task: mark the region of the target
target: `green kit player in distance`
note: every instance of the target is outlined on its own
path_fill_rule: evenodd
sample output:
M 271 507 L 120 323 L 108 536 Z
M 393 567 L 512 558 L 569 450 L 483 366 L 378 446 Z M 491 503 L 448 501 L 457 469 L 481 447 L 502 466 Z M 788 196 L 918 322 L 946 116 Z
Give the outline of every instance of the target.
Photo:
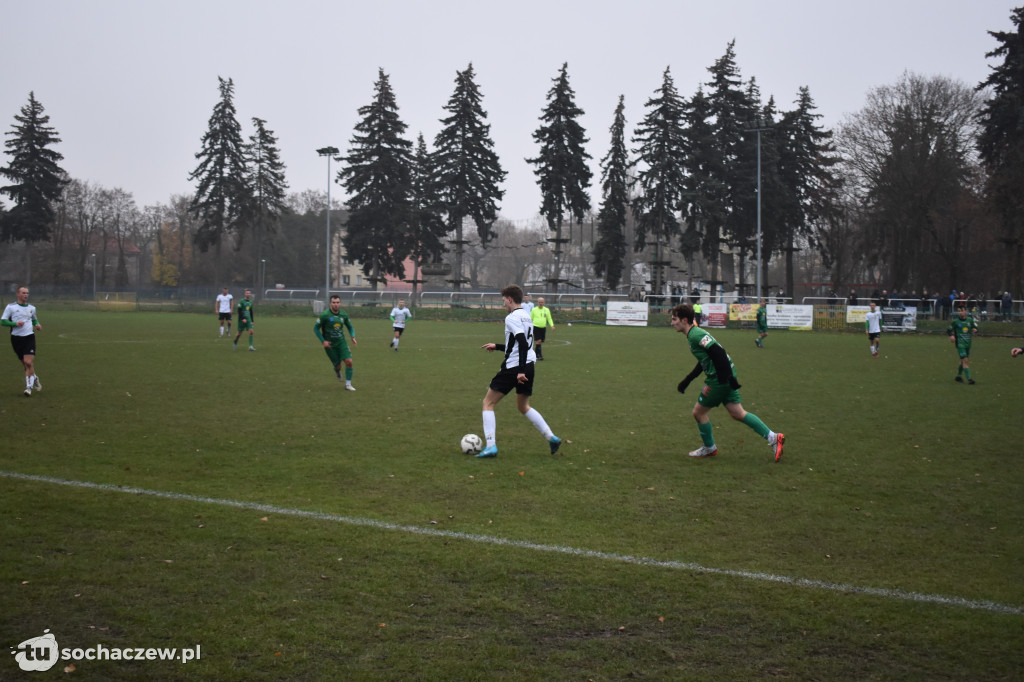
M 703 443 L 702 447 L 688 454 L 692 457 L 709 457 L 717 454 L 717 447 L 714 442 L 712 426 L 708 414 L 713 407 L 724 404 L 726 409 L 735 420 L 743 422 L 767 441 L 774 454 L 774 459 L 777 463 L 781 458 L 785 436 L 770 429 L 755 415 L 744 410 L 739 392 L 740 385 L 735 375 L 732 361 L 719 342 L 705 330 L 695 325 L 695 314 L 691 304 L 679 304 L 671 310 L 671 324 L 676 331 L 685 334 L 691 352 L 697 359 L 696 367 L 678 384 L 678 392 L 684 393 L 689 384 L 703 372 L 705 376 L 705 384 L 692 411 Z
M 238 331 L 234 340 L 233 349 L 237 349 L 238 340 L 244 332 L 248 331 L 249 351 L 255 351 L 254 344 L 254 317 L 253 304 L 251 300 L 251 290 L 246 289 L 244 293 L 244 298 L 237 304 L 238 322 Z
M 951 342 L 955 344 L 960 359 L 957 374 L 955 381 L 963 383 L 963 375 L 966 375 L 968 384 L 975 384 L 969 366 L 969 357 L 973 334 L 978 332 L 978 328 L 973 316 L 968 315 L 965 306 L 959 306 L 957 312 L 957 316 L 953 318 L 947 330 Z
M 756 347 L 763 348 L 763 340 L 768 334 L 768 330 L 766 306 L 766 299 L 761 298 L 759 307 L 756 312 L 756 330 L 759 334 L 755 339 Z
M 356 390 L 352 384 L 353 370 L 352 354 L 345 339 L 343 329 L 347 328 L 354 348 L 357 344 L 352 325 L 347 314 L 340 309 L 340 297 L 332 294 L 329 304 L 329 309 L 321 314 L 314 324 L 314 332 L 321 343 L 333 367 L 339 382 L 341 378 L 341 365 L 345 364 L 345 389 L 351 391 Z

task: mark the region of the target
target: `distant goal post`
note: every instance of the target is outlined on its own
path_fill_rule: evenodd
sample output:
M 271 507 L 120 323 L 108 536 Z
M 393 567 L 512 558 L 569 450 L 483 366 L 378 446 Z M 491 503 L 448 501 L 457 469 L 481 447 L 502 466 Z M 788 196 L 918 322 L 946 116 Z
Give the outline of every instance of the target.
M 116 310 L 125 311 L 137 309 L 138 301 L 138 297 L 136 292 L 110 292 L 98 291 L 95 295 L 95 300 L 99 309 L 104 310 Z

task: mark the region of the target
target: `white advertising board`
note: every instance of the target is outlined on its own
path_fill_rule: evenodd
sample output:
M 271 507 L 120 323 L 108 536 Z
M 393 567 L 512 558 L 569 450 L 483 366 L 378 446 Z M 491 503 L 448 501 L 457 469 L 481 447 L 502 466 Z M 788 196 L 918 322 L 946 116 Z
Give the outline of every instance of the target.
M 797 305 L 787 304 L 779 305 L 769 303 L 766 307 L 768 328 L 784 328 L 800 330 L 811 330 L 813 326 L 814 305 Z
M 629 301 L 625 302 L 608 302 L 606 305 L 606 325 L 615 326 L 647 326 L 648 314 L 648 304 L 645 302 L 638 302 Z

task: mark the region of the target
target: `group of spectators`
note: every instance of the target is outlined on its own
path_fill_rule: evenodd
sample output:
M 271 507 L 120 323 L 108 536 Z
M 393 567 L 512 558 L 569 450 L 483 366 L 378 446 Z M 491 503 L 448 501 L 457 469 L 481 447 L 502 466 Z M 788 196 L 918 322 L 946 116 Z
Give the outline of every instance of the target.
M 856 291 L 852 289 L 846 299 L 846 305 L 866 305 L 873 301 L 878 307 L 898 307 L 917 306 L 920 312 L 929 312 L 944 320 L 950 319 L 957 308 L 963 306 L 970 312 L 987 318 L 992 304 L 991 314 L 1000 316 L 1003 321 L 1012 321 L 1013 299 L 1009 291 L 997 292 L 989 298 L 983 294 L 969 295 L 964 292 L 954 289 L 948 294 L 924 290 L 919 296 L 915 290 L 906 296 L 895 290 L 890 294 L 886 289 L 875 289 L 869 297 L 859 297 Z M 839 305 L 839 297 L 835 290 L 831 290 L 828 301 L 829 305 Z

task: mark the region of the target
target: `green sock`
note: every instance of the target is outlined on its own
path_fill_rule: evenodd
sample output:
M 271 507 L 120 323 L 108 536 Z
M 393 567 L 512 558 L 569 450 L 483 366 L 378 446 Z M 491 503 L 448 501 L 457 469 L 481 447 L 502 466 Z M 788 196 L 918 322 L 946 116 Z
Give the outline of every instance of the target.
M 958 368 L 957 376 L 961 376 L 963 374 L 964 370 L 963 366 L 961 364 Z
M 712 424 L 709 422 L 703 424 L 699 423 L 698 427 L 703 444 L 709 447 L 714 447 L 713 430 Z
M 756 415 L 748 412 L 743 419 L 742 422 L 751 428 L 763 438 L 767 438 L 770 430 Z
M 353 376 L 353 368 L 347 367 L 346 366 L 345 373 L 345 377 L 346 381 L 351 381 L 351 380 Z
M 971 370 L 968 368 L 964 368 L 964 372 L 968 381 L 970 381 L 972 377 L 971 376 Z

